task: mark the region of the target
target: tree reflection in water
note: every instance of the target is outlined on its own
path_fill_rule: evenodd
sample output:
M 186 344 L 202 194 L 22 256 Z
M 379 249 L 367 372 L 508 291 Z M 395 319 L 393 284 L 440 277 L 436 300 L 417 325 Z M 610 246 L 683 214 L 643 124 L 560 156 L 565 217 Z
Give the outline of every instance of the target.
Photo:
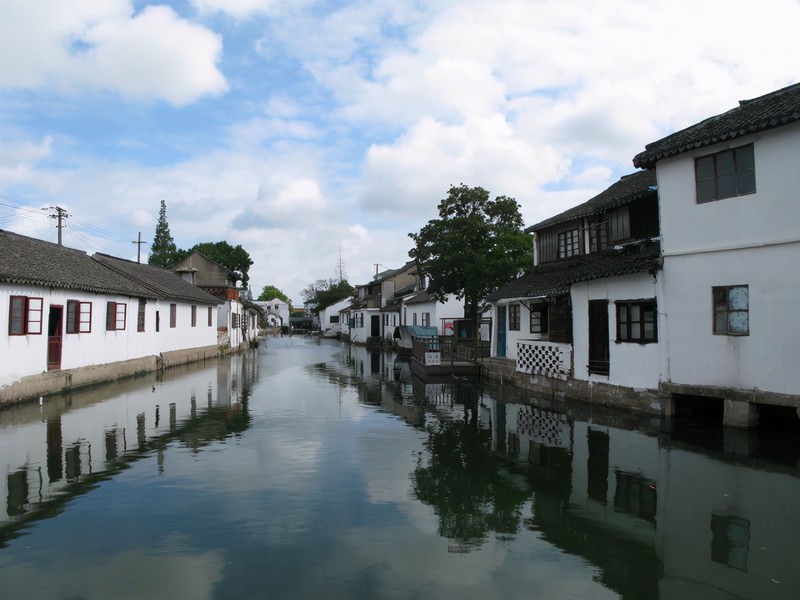
M 491 451 L 491 432 L 481 429 L 476 420 L 439 417 L 427 427 L 428 438 L 425 444 L 427 457 L 421 456 L 412 476 L 413 492 L 416 498 L 433 507 L 439 519 L 439 534 L 457 543 L 459 551 L 467 552 L 482 546 L 490 532 L 514 536 L 519 530 L 523 503 L 530 498 L 531 492 L 527 485 L 521 485 L 520 480 L 503 467 L 503 460 Z

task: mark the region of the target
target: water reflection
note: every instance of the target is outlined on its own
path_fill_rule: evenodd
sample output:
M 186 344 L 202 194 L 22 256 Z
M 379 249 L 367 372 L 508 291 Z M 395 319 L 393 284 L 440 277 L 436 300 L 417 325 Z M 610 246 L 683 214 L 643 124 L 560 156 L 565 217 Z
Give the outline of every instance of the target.
M 8 475 L 0 478 L 0 498 L 5 498 L 5 511 L 0 512 L 0 548 L 28 522 L 59 513 L 70 498 L 85 493 L 152 449 L 161 450 L 169 443 L 178 443 L 194 452 L 211 442 L 242 432 L 249 426 L 248 396 L 249 384 L 256 378 L 258 365 L 257 354 L 247 353 L 205 364 L 188 365 L 145 377 L 106 385 L 66 395 L 50 397 L 41 404 L 27 404 L 0 411 L 0 456 Z M 200 392 L 196 387 L 200 381 L 208 383 Z M 159 469 L 163 474 L 164 464 L 159 461 Z
M 4 593 L 17 597 L 121 597 L 117 584 L 132 597 L 165 598 L 295 597 L 364 598 L 582 598 L 671 599 L 800 598 L 800 572 L 797 568 L 800 488 L 796 440 L 773 438 L 772 446 L 785 447 L 783 455 L 763 456 L 764 447 L 725 430 L 704 445 L 702 436 L 666 433 L 660 421 L 565 400 L 529 397 L 464 379 L 420 381 L 398 356 L 361 347 L 299 338 L 266 343 L 260 352 L 173 372 L 160 379 L 130 381 L 0 413 L 0 454 L 7 470 L 1 478 L 0 559 Z
M 393 410 L 408 405 L 426 407 L 427 449 L 411 476 L 414 496 L 436 510 L 439 534 L 448 539 L 450 552 L 470 552 L 495 539 L 509 539 L 529 530 L 568 553 L 585 558 L 598 569 L 596 579 L 624 598 L 799 598 L 800 574 L 794 565 L 800 549 L 796 531 L 800 531 L 800 472 L 797 458 L 800 445 L 796 436 L 774 432 L 745 432 L 704 425 L 711 432 L 706 437 L 697 422 L 670 435 L 649 418 L 574 402 L 516 396 L 508 390 L 458 380 L 430 383 L 409 376 L 402 364 L 390 355 L 391 369 L 370 370 L 397 384 Z M 350 349 L 350 363 L 360 372 L 368 359 L 358 360 L 359 350 Z M 373 398 L 379 385 L 373 380 Z

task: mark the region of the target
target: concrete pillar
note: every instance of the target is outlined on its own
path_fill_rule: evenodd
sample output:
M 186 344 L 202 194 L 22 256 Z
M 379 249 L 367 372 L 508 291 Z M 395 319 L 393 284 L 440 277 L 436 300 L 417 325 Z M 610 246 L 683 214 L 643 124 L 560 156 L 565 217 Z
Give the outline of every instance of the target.
M 726 399 L 724 401 L 724 411 L 723 424 L 728 427 L 749 428 L 755 428 L 758 424 L 759 412 L 756 404 L 745 401 Z

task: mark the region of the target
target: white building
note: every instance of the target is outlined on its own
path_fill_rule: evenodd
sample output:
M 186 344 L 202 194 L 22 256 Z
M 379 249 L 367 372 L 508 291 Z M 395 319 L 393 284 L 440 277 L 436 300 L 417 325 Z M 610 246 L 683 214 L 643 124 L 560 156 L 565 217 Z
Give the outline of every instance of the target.
M 653 172 L 641 171 L 622 178 L 600 194 L 582 204 L 526 229 L 534 238 L 534 266 L 525 275 L 489 296 L 495 312 L 492 356 L 515 359 L 518 371 L 529 377 L 532 384 L 551 389 L 554 385 L 569 395 L 585 399 L 600 392 L 606 395 L 608 401 L 653 412 L 662 410 L 657 403 L 660 374 L 661 339 L 658 314 L 661 283 L 658 237 L 658 200 Z
M 350 306 L 353 298 L 346 298 L 319 311 L 319 318 L 321 333 L 322 337 L 334 337 L 339 338 L 342 334 L 342 320 L 340 312 Z
M 417 269 L 415 263 L 409 262 L 400 268 L 377 273 L 370 283 L 356 286 L 356 292 L 351 307 L 349 327 L 349 338 L 351 342 L 362 343 L 372 342 L 381 343 L 391 341 L 394 329 L 391 323 L 399 321 L 400 299 L 417 290 Z
M 800 314 L 796 306 L 800 291 L 800 203 L 797 196 L 800 189 L 800 83 L 757 98 L 741 102 L 739 106 L 653 143 L 633 159 L 635 165 L 656 170 L 660 200 L 664 289 L 660 306 L 662 335 L 667 344 L 661 360 L 662 386 L 670 394 L 712 397 L 724 405 L 727 424 L 751 426 L 757 422 L 759 407 L 779 405 L 792 409 L 800 407 Z
M 452 294 L 448 294 L 444 302 L 440 302 L 423 288 L 423 290 L 403 300 L 402 317 L 402 324 L 407 326 L 436 327 L 438 336 L 449 336 L 454 335 L 453 325 L 455 320 L 464 318 L 464 300 L 459 300 Z
M 254 303 L 263 309 L 267 327 L 281 327 L 289 324 L 290 306 L 288 303 L 276 298 L 273 299 L 254 301 Z
M 170 268 L 185 281 L 199 287 L 222 301 L 219 305 L 216 322 L 218 338 L 217 345 L 225 352 L 235 352 L 249 347 L 257 338 L 258 309 L 245 297 L 248 292 L 237 286 L 239 274 L 195 251 L 188 257 Z
M 105 255 L 89 256 L 84 252 L 0 230 L 0 314 L 6 318 L 6 325 L 0 328 L 0 402 L 34 397 L 167 366 L 217 355 L 216 309 L 219 300 L 161 268 L 134 263 Z
M 635 166 L 648 169 L 624 178 L 590 201 L 527 229 L 535 236 L 533 269 L 488 298 L 496 308 L 493 356 L 515 359 L 517 371 L 528 376 L 531 385 L 579 398 L 627 406 L 668 416 L 698 405 L 721 411 L 725 425 L 751 427 L 763 413 L 796 420 L 800 406 L 800 315 L 795 306 L 800 289 L 800 236 L 795 229 L 800 217 L 797 191 L 800 187 L 800 83 L 752 100 L 651 144 L 633 159 Z

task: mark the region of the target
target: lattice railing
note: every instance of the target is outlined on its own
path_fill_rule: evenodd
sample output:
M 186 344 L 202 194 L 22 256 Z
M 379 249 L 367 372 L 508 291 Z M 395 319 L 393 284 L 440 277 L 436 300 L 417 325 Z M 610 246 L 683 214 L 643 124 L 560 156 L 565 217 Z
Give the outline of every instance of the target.
M 534 375 L 542 375 L 563 380 L 572 374 L 572 345 L 552 342 L 536 341 L 517 341 L 517 371 Z

